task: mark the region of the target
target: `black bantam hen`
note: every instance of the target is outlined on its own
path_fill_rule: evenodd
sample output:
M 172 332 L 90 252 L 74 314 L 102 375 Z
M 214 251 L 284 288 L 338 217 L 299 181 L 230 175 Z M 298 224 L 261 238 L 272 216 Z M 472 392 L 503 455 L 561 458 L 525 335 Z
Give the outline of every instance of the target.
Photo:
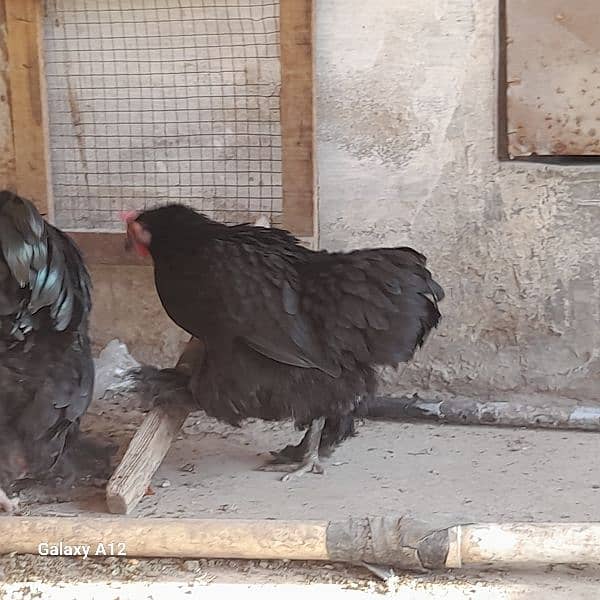
M 31 202 L 8 191 L 1 191 L 0 197 L 0 445 L 2 456 L 0 463 L 0 485 L 4 488 L 22 477 L 45 478 L 56 475 L 60 479 L 69 476 L 67 452 L 77 437 L 80 419 L 87 409 L 92 397 L 94 370 L 88 333 L 88 323 L 91 306 L 89 276 L 77 247 L 65 234 L 45 221 Z M 14 504 L 0 489 L 0 506 L 9 512 L 13 510 Z
M 226 226 L 180 204 L 171 204 L 140 213 L 125 214 L 128 246 L 153 259 L 156 288 L 165 310 L 176 324 L 204 343 L 205 351 L 202 363 L 194 366 L 189 386 L 196 405 L 211 416 L 236 426 L 248 417 L 269 420 L 293 419 L 298 428 L 309 429 L 299 446 L 289 446 L 275 454 L 275 467 L 298 475 L 308 471 L 323 472 L 318 456 L 326 455 L 346 437 L 354 433 L 353 411 L 376 392 L 376 366 L 394 366 L 410 360 L 440 319 L 438 304 L 445 294 L 426 268 L 426 257 L 407 247 L 358 250 L 346 253 L 307 250 L 288 231 L 246 225 Z

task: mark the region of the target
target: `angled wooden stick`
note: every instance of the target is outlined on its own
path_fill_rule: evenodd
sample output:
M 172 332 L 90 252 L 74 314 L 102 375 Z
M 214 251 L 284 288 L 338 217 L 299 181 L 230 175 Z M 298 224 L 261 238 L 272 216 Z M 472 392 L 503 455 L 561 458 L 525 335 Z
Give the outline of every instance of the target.
M 106 486 L 106 499 L 109 512 L 120 514 L 129 514 L 144 496 L 154 474 L 161 464 L 171 445 L 177 436 L 191 410 L 187 397 L 181 400 L 175 391 L 171 402 L 162 404 L 151 410 L 132 439 L 124 456 Z M 175 368 L 189 375 L 193 364 L 202 360 L 203 346 L 199 340 L 192 338 L 188 343 Z
M 188 408 L 177 405 L 155 407 L 147 416 L 131 441 L 121 462 L 113 474 L 107 485 L 106 492 L 106 499 L 109 512 L 120 514 L 129 514 L 145 494 L 153 476 L 167 453 L 172 443 L 176 438 L 189 413 Z

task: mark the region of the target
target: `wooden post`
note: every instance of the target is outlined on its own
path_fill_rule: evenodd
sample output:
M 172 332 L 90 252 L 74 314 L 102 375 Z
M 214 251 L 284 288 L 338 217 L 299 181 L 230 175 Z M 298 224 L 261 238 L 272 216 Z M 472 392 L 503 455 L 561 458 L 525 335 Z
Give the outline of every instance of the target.
M 281 88 L 280 102 L 282 143 L 283 226 L 299 236 L 310 237 L 314 235 L 314 199 L 313 124 L 314 120 L 313 111 L 313 0 L 280 0 Z
M 15 162 L 10 99 L 10 83 L 8 75 L 8 59 L 6 11 L 5 0 L 0 0 L 0 114 L 0 189 L 14 189 L 15 185 Z
M 53 220 L 50 178 L 47 102 L 44 71 L 43 48 L 43 2 L 39 0 L 2 0 L 5 17 L 4 43 L 7 57 L 7 84 L 10 102 L 11 128 L 13 139 L 14 165 L 13 180 L 6 182 L 6 187 L 31 200 L 46 218 Z

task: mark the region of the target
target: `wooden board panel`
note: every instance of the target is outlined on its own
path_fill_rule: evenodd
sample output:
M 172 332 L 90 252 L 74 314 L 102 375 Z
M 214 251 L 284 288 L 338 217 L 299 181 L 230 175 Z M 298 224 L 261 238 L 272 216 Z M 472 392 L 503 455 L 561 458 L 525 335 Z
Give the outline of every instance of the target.
M 42 214 L 52 217 L 49 198 L 51 189 L 49 182 L 47 109 L 44 78 L 42 42 L 42 15 L 43 3 L 39 0 L 3 0 L 3 8 L 6 16 L 5 43 L 8 61 L 8 80 L 10 92 L 12 129 L 15 163 L 14 181 L 10 187 L 19 194 L 28 198 L 34 202 Z
M 125 248 L 126 233 L 85 231 L 67 231 L 67 233 L 75 242 L 83 253 L 84 259 L 87 264 L 106 265 L 130 265 L 149 266 L 152 264 L 150 259 L 142 259 L 134 252 L 127 251 Z
M 149 258 L 143 259 L 136 254 L 125 249 L 125 233 L 112 232 L 80 231 L 67 230 L 66 232 L 75 242 L 81 250 L 87 263 L 91 265 L 108 265 L 151 266 L 152 262 Z M 309 248 L 314 249 L 313 239 L 299 236 L 300 243 Z
M 598 67 L 598 55 L 600 51 L 600 2 L 593 0 L 506 0 L 506 55 L 508 152 L 511 157 L 521 157 L 533 155 L 600 155 L 600 71 Z
M 300 236 L 312 236 L 314 232 L 314 175 L 313 152 L 313 56 L 312 29 L 313 13 L 312 0 L 281 0 L 280 10 L 281 76 L 282 83 L 281 98 L 283 213 L 283 226 Z
M 13 136 L 11 115 L 10 98 L 10 90 L 8 74 L 8 52 L 6 42 L 6 9 L 4 1 L 0 1 L 0 188 L 5 189 L 14 189 L 15 175 L 15 162 Z

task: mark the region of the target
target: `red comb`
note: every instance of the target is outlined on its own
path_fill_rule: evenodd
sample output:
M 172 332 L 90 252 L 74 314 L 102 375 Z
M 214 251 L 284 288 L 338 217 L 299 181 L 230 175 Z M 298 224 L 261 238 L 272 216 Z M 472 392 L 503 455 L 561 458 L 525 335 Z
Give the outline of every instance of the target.
M 122 211 L 120 215 L 122 221 L 126 223 L 129 223 L 135 220 L 139 214 L 137 211 Z

